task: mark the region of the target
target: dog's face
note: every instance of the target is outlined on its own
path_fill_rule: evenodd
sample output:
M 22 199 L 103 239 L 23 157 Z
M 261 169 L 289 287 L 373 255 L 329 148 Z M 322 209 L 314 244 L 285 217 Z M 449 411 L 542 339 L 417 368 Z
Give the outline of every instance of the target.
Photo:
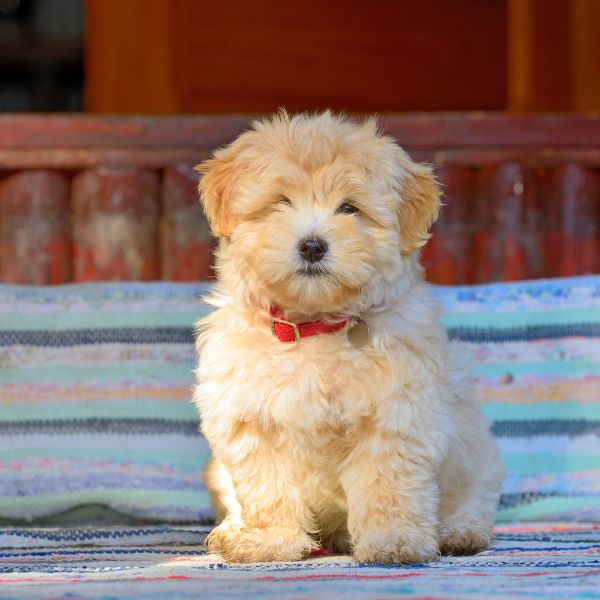
M 379 134 L 374 120 L 358 124 L 336 117 L 327 112 L 317 116 L 299 115 L 292 118 L 282 113 L 270 120 L 254 124 L 254 129 L 243 134 L 229 146 L 216 152 L 214 158 L 202 164 L 200 190 L 206 213 L 214 233 L 227 241 L 225 260 L 235 262 L 237 274 L 268 296 L 268 301 L 287 311 L 305 314 L 343 312 L 370 286 L 393 281 L 402 271 L 405 256 L 417 251 L 427 240 L 427 230 L 436 217 L 439 206 L 439 191 L 429 167 L 412 162 L 392 139 Z

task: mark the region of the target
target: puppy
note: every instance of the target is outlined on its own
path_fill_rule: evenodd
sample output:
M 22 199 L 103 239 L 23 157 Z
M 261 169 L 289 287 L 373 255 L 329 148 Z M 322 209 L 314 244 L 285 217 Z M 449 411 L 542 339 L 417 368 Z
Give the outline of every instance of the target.
M 283 111 L 271 119 L 253 123 L 253 128 L 198 167 L 202 174 L 199 189 L 211 228 L 220 241 L 216 257 L 218 280 L 209 300 L 217 309 L 198 323 L 199 364 L 194 398 L 213 457 L 205 475 L 219 523 L 208 537 L 208 548 L 232 562 L 299 560 L 318 547 L 350 553 L 360 562 L 408 563 L 434 560 L 441 553 L 457 554 L 478 552 L 489 545 L 504 470 L 486 422 L 454 364 L 446 334 L 438 320 L 440 312 L 424 279 L 418 256 L 440 207 L 440 191 L 429 166 L 414 163 L 392 138 L 380 134 L 375 120 L 357 123 L 329 113 L 289 116 Z

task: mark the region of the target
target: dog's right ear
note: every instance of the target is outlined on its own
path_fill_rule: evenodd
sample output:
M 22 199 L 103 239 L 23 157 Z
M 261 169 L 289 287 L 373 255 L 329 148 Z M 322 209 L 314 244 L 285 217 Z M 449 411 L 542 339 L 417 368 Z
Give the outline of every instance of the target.
M 235 185 L 239 175 L 239 166 L 237 158 L 239 154 L 238 141 L 215 152 L 213 157 L 196 166 L 195 169 L 201 173 L 198 189 L 203 207 L 213 234 L 218 237 L 230 237 L 237 223 L 232 211 L 232 197 Z
M 403 254 L 407 255 L 412 253 L 424 246 L 430 237 L 429 228 L 437 219 L 441 203 L 441 189 L 435 177 L 433 170 L 430 165 L 413 162 L 403 151 L 400 163 L 403 167 L 404 175 L 401 184 L 401 203 L 399 209 L 399 215 L 402 243 L 401 250 Z

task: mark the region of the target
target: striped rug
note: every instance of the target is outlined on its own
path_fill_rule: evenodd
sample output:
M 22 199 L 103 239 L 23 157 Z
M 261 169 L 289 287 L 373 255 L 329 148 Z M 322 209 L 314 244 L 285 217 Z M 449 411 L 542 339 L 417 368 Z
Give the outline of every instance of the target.
M 197 414 L 190 400 L 196 358 L 192 341 L 192 323 L 208 310 L 199 297 L 208 290 L 207 284 L 143 283 L 108 283 L 38 287 L 0 285 L 0 519 L 34 519 L 56 515 L 84 505 L 101 504 L 129 516 L 160 522 L 206 522 L 212 517 L 202 472 L 210 454 L 206 442 L 198 433 Z M 433 289 L 446 309 L 443 320 L 460 353 L 471 355 L 475 394 L 490 419 L 509 474 L 503 490 L 498 518 L 503 522 L 534 519 L 600 521 L 600 276 Z
M 400 597 L 426 599 L 480 600 L 486 598 L 545 600 L 568 600 L 600 598 L 600 525 L 523 523 L 497 527 L 497 541 L 492 549 L 472 557 L 446 557 L 429 565 L 395 566 L 358 564 L 346 556 L 315 556 L 301 562 L 251 565 L 225 565 L 217 556 L 207 554 L 202 546 L 206 528 L 165 526 L 141 528 L 57 529 L 0 529 L 0 598 L 7 600 L 14 598 L 68 600 L 116 600 L 133 598 L 153 600 L 197 598 L 292 599 L 328 598 L 381 599 Z

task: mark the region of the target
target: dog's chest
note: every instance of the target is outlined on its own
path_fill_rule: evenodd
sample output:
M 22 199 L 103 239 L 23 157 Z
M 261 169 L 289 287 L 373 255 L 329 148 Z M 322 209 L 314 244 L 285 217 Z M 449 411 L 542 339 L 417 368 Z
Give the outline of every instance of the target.
M 284 353 L 265 353 L 262 359 L 269 364 L 270 378 L 264 382 L 264 396 L 270 400 L 263 405 L 269 412 L 272 420 L 282 425 L 307 431 L 312 435 L 318 433 L 333 440 L 346 435 L 349 431 L 358 427 L 375 413 L 378 399 L 391 387 L 390 377 L 392 372 L 391 366 L 385 357 L 373 351 L 360 351 L 320 340 L 309 340 L 313 342 Z

